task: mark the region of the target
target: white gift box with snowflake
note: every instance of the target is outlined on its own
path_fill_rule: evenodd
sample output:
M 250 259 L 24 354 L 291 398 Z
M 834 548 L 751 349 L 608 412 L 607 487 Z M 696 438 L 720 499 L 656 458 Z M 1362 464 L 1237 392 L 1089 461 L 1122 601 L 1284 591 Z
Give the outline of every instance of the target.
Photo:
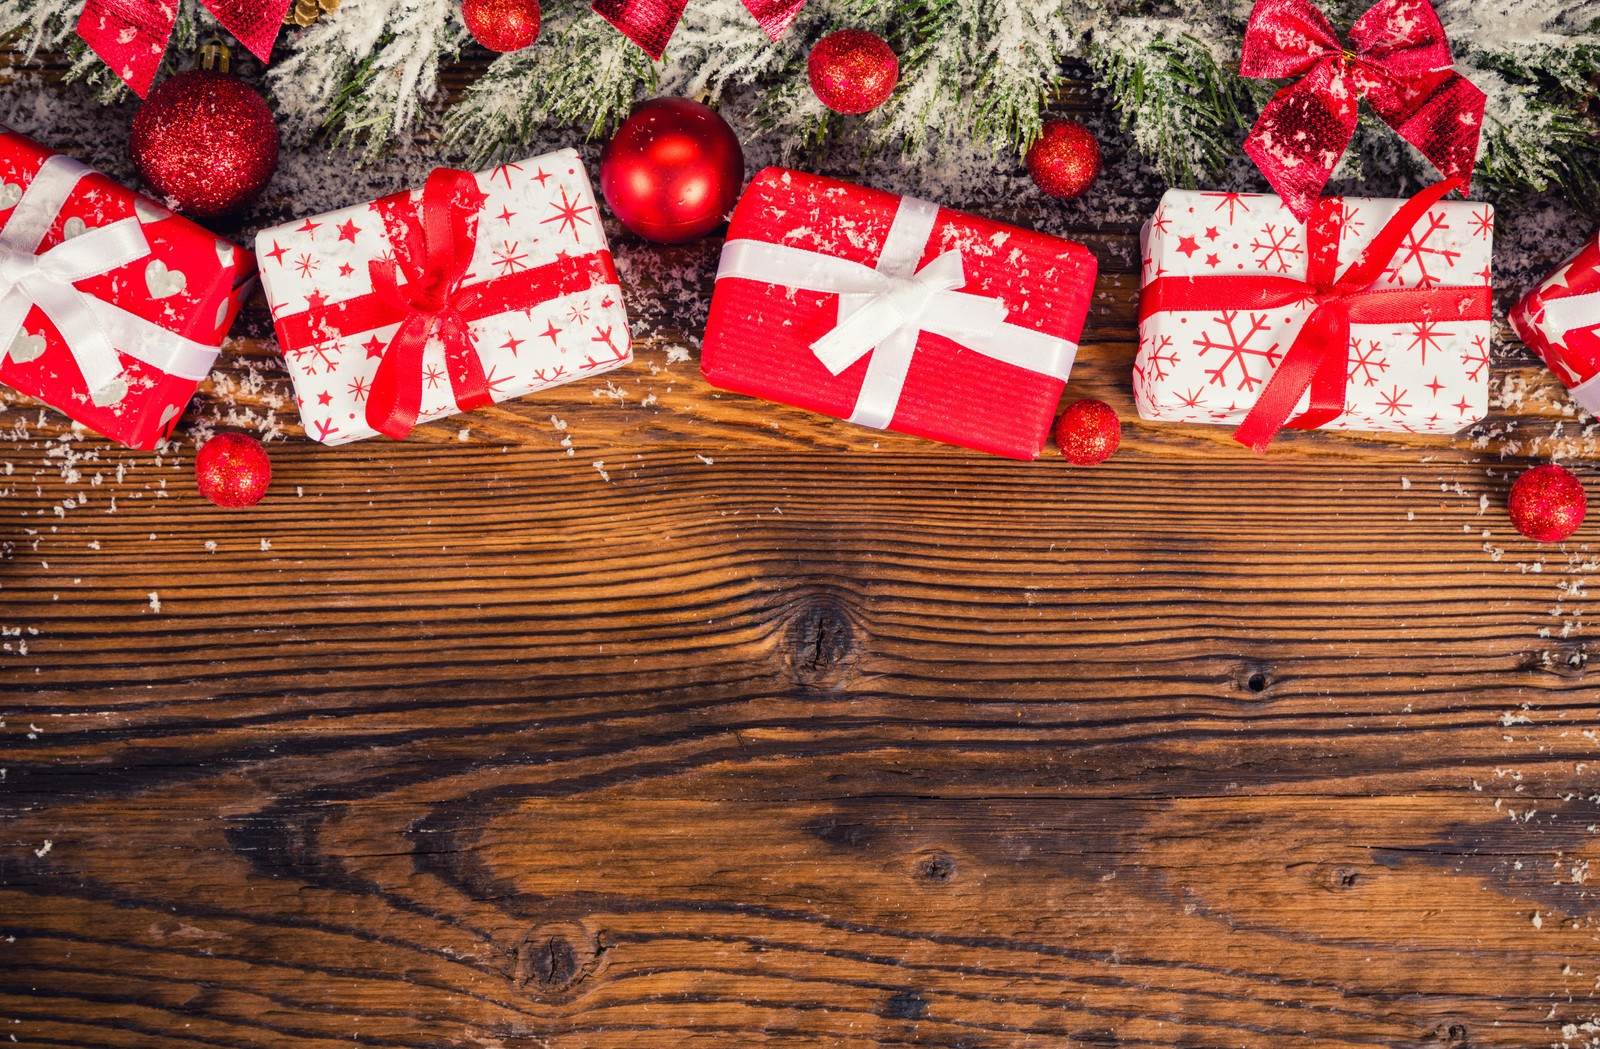
M 471 175 L 448 171 L 452 196 L 435 207 L 443 226 L 455 207 L 461 235 L 446 248 L 429 244 L 427 193 L 403 193 L 263 230 L 256 241 L 263 281 L 308 436 L 335 446 L 383 432 L 400 437 L 412 424 L 445 417 L 463 409 L 462 374 L 471 372 L 477 403 L 498 402 L 617 368 L 631 361 L 630 337 L 622 294 L 589 179 L 578 153 L 567 149 Z M 397 431 L 376 424 L 370 409 L 385 385 L 383 358 L 401 352 L 407 322 L 427 335 L 426 346 L 406 360 L 400 385 L 409 385 L 413 410 Z M 429 293 L 424 257 L 441 252 L 463 264 L 439 302 L 417 302 Z M 448 326 L 440 317 L 467 331 L 453 355 Z M 384 269 L 396 276 L 384 287 Z
M 1349 340 L 1329 353 L 1344 356 L 1343 411 L 1330 419 L 1311 418 L 1312 390 L 1299 395 L 1288 425 L 1371 431 L 1453 433 L 1486 415 L 1492 323 L 1489 302 L 1494 215 L 1490 205 L 1474 202 L 1347 198 L 1325 198 L 1307 223 L 1300 223 L 1274 195 L 1171 190 L 1143 230 L 1140 344 L 1134 370 L 1135 399 L 1141 418 L 1174 422 L 1238 424 L 1254 409 L 1318 306 L 1341 296 L 1330 292 L 1331 282 L 1370 272 L 1348 299 Z M 1382 243 L 1367 263 L 1357 263 L 1382 230 Z

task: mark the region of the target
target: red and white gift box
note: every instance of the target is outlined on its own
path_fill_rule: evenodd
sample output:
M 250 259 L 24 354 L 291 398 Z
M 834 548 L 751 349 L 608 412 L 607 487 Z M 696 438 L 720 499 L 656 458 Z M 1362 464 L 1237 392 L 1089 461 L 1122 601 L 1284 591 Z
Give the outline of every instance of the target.
M 734 210 L 714 290 L 702 355 L 702 371 L 713 385 L 873 426 L 1019 459 L 1036 459 L 1044 445 L 1077 348 L 1097 273 L 1094 256 L 1078 244 L 921 201 L 814 175 L 770 167 L 757 175 Z
M 628 323 L 619 282 L 582 159 L 567 149 L 475 174 L 439 169 L 421 192 L 402 193 L 264 230 L 257 237 L 262 277 L 308 435 L 335 446 L 383 433 L 401 438 L 416 424 L 616 369 L 632 360 Z
M 1600 235 L 1586 243 L 1512 309 L 1508 318 L 1524 342 L 1557 374 L 1575 401 L 1593 415 L 1600 415 Z
M 1487 415 L 1492 313 L 1490 286 L 1494 214 L 1489 204 L 1441 199 L 1459 184 L 1452 179 L 1408 200 L 1333 197 L 1319 199 L 1307 224 L 1299 222 L 1275 195 L 1169 190 L 1143 233 L 1140 344 L 1134 370 L 1134 393 L 1142 419 L 1239 425 L 1238 439 L 1260 452 L 1280 426 L 1451 434 Z
M 96 431 L 131 448 L 149 449 L 171 433 L 201 379 L 206 378 L 249 288 L 255 269 L 251 255 L 161 206 L 22 135 L 0 127 L 0 359 L 0 382 L 41 400 Z

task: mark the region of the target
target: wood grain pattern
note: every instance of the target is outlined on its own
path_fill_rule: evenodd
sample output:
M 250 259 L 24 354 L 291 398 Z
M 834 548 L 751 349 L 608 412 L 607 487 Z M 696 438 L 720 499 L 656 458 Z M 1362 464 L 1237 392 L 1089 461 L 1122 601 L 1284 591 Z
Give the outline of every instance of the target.
M 1 480 L 0 1037 L 28 1047 L 614 1049 L 770 1046 L 1524 1047 L 1594 1045 L 1600 777 L 1584 586 L 1597 565 L 1585 544 L 1543 550 L 1517 539 L 1502 515 L 1507 478 L 1530 456 L 1593 457 L 1592 440 L 1551 381 L 1509 342 L 1496 348 L 1497 415 L 1454 441 L 1357 434 L 1291 434 L 1264 460 L 1235 447 L 1225 429 L 1140 424 L 1129 392 L 1136 300 L 1130 225 L 1082 232 L 1107 264 L 1070 396 L 1105 397 L 1126 420 L 1124 451 L 1098 469 L 1002 462 L 711 390 L 699 378 L 692 347 L 705 302 L 651 284 L 662 258 L 618 236 L 642 337 L 631 370 L 421 428 L 413 440 L 325 448 L 299 438 L 291 392 L 270 340 L 240 339 L 191 411 L 195 422 L 274 411 L 292 439 L 273 445 L 275 489 L 258 510 L 230 515 L 197 499 L 188 448 L 162 456 L 119 451 L 14 396 L 0 421 L 9 438 Z M 709 275 L 714 243 L 669 256 Z

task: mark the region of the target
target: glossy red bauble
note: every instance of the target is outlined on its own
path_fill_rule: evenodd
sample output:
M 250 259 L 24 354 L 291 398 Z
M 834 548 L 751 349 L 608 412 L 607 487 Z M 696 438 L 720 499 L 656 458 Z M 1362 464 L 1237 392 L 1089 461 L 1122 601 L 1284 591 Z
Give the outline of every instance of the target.
M 875 108 L 889 98 L 898 82 L 898 59 L 892 48 L 876 34 L 862 30 L 842 30 L 824 37 L 814 45 L 808 57 L 808 73 L 811 87 L 819 100 L 830 109 L 841 114 L 861 114 Z
M 210 438 L 198 452 L 195 462 L 197 485 L 201 494 L 218 506 L 231 509 L 252 506 L 259 502 L 265 494 L 271 480 L 271 463 L 264 446 L 255 438 L 241 433 L 223 433 Z
M 463 0 L 462 9 L 463 20 L 477 42 L 489 50 L 504 53 L 517 51 L 532 45 L 538 38 L 541 22 L 541 10 L 537 0 Z
M 1121 431 L 1120 422 L 1114 410 L 1102 401 L 1086 398 L 1070 405 L 1055 424 L 1054 435 L 1064 458 L 1076 465 L 1093 465 L 1103 462 L 1116 452 L 1120 445 Z
M 1038 188 L 1049 195 L 1062 199 L 1073 199 L 1087 192 L 1100 173 L 1102 161 L 1100 147 L 1093 133 L 1083 124 L 1075 120 L 1052 119 L 1045 122 L 1041 134 L 1028 151 L 1025 162 L 1030 176 Z
M 164 202 L 187 215 L 200 218 L 215 218 L 239 210 L 256 199 L 270 180 L 278 162 L 279 132 L 270 109 L 260 94 L 233 75 L 194 69 L 174 76 L 155 87 L 134 117 L 129 150 L 142 177 Z
M 1560 465 L 1548 464 L 1528 470 L 1514 484 L 1508 500 L 1508 514 L 1517 531 L 1527 538 L 1540 542 L 1559 542 L 1571 536 L 1583 523 L 1586 513 L 1586 498 L 1583 485 L 1575 475 Z
M 658 98 L 639 103 L 602 152 L 600 164 L 600 189 L 613 214 L 631 231 L 656 243 L 682 243 L 702 237 L 722 223 L 738 198 L 744 179 L 744 158 L 738 139 L 725 121 L 711 107 L 683 98 Z

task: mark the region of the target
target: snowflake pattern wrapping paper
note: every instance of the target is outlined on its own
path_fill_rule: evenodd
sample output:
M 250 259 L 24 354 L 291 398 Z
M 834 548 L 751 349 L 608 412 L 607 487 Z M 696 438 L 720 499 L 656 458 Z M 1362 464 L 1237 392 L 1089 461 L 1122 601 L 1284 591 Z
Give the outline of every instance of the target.
M 889 193 L 799 172 L 770 167 L 757 175 L 734 211 L 713 294 L 702 355 L 702 372 L 718 388 L 774 400 L 868 425 L 1023 460 L 1037 458 L 1045 444 L 1086 317 L 1096 273 L 1095 257 L 1079 244 Z
M 1600 415 L 1600 235 L 1587 242 L 1513 308 L 1509 319 L 1523 341 L 1552 369 L 1567 387 L 1572 398 L 1592 415 Z
M 1333 409 L 1313 410 L 1315 387 L 1282 408 L 1290 427 L 1447 434 L 1477 422 L 1487 414 L 1492 321 L 1489 296 L 1494 214 L 1487 203 L 1437 200 L 1445 184 L 1412 199 L 1323 198 L 1307 224 L 1298 221 L 1275 195 L 1169 190 L 1143 233 L 1140 344 L 1134 369 L 1134 393 L 1141 418 L 1173 422 L 1241 424 L 1241 441 L 1259 449 L 1265 444 L 1244 439 L 1244 424 L 1322 302 L 1330 298 L 1327 286 L 1370 270 L 1348 299 L 1348 337 L 1329 347 Z M 1381 237 L 1396 248 L 1359 262 L 1367 248 Z M 1286 293 L 1263 295 L 1257 286 L 1282 286 Z
M 0 130 L 0 382 L 51 405 L 93 430 L 132 448 L 149 449 L 171 434 L 200 380 L 206 377 L 250 287 L 256 267 L 250 254 L 153 202 L 16 132 Z
M 475 174 L 445 172 L 462 180 L 470 214 L 460 260 L 466 271 L 454 287 L 466 305 L 459 312 L 470 335 L 462 354 L 452 354 L 437 330 L 429 334 L 416 362 L 389 365 L 411 371 L 400 379 L 420 392 L 415 423 L 442 418 L 479 403 L 498 402 L 620 367 L 633 359 L 622 293 L 585 168 L 577 152 L 567 149 Z M 427 228 L 423 192 L 412 191 L 263 230 L 257 238 L 263 281 L 309 437 L 334 446 L 376 435 L 367 410 L 385 357 L 395 354 L 407 322 L 397 315 L 371 326 L 358 319 L 379 312 L 362 308 L 383 295 L 374 273 L 401 262 L 403 271 L 422 257 Z M 481 401 L 457 403 L 462 356 L 480 377 Z M 408 294 L 417 283 L 405 280 L 399 291 Z

